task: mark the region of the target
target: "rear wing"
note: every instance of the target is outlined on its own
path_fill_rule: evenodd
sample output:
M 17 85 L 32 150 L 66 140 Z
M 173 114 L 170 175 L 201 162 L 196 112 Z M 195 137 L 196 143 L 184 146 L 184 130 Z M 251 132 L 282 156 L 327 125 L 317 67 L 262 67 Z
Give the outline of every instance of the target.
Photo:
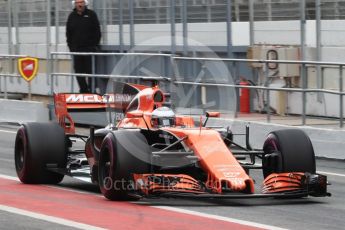
M 75 125 L 73 120 L 69 112 L 79 112 L 102 111 L 106 111 L 108 108 L 109 110 L 124 113 L 126 109 L 134 97 L 130 95 L 114 94 L 99 95 L 97 94 L 68 94 L 60 93 L 58 94 L 54 94 L 55 113 L 57 120 L 61 127 L 63 127 L 66 133 L 75 134 Z
M 109 109 L 116 112 L 123 113 L 125 112 L 128 106 L 136 95 L 143 89 L 148 88 L 147 86 L 117 82 L 113 85 L 113 92 L 115 93 L 102 95 L 96 94 L 65 93 L 54 94 L 55 115 L 61 127 L 63 127 L 66 133 L 75 134 L 75 127 L 74 122 L 72 118 L 68 112 L 76 112 L 99 111 L 105 111 Z

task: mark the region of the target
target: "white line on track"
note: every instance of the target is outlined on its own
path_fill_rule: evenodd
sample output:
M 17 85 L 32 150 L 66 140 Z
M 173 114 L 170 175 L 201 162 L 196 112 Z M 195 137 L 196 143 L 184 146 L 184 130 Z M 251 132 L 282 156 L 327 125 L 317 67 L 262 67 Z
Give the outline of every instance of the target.
M 7 212 L 12 213 L 37 219 L 42 220 L 53 223 L 70 227 L 81 229 L 104 230 L 103 229 L 105 228 L 101 228 L 90 225 L 85 224 L 60 218 L 50 216 L 33 212 L 28 211 L 11 207 L 2 205 L 0 205 L 0 210 Z
M 11 176 L 0 174 L 0 178 L 9 180 L 18 181 L 20 180 L 16 177 L 12 176 Z
M 202 217 L 218 220 L 227 222 L 239 224 L 253 227 L 266 229 L 275 230 L 286 230 L 283 228 L 281 228 L 273 226 L 261 224 L 253 222 L 247 221 L 231 218 L 220 216 L 209 214 L 193 211 L 177 208 L 165 206 L 158 206 L 160 207 L 150 206 L 152 207 L 165 210 L 186 214 Z
M 321 171 L 317 171 L 317 173 L 329 175 L 343 177 L 345 177 L 345 174 L 334 173 L 332 172 Z M 262 165 L 256 164 L 254 165 L 256 166 L 260 166 Z
M 36 213 L 14 208 L 12 207 L 4 206 L 0 204 L 0 210 L 8 212 L 26 216 L 46 221 L 63 225 L 76 228 L 83 229 L 89 229 L 100 230 L 104 228 L 101 228 L 76 222 L 54 217 Z M 20 181 L 17 177 L 9 176 L 1 174 L 0 173 L 0 178 L 1 178 L 14 181 Z M 51 187 L 72 192 L 81 193 L 86 193 L 88 192 L 82 192 L 70 189 L 67 189 L 55 186 L 48 186 L 46 187 Z M 93 193 L 91 193 L 87 193 L 91 195 L 98 195 Z
M 13 159 L 9 159 L 3 158 L 0 157 L 0 161 L 2 162 L 13 163 Z
M 317 171 L 318 173 L 323 174 L 330 175 L 334 176 L 345 177 L 345 174 L 334 173 L 321 171 Z
M 11 133 L 11 134 L 15 134 L 18 132 L 16 131 L 2 130 L 0 130 L 0 132 Z

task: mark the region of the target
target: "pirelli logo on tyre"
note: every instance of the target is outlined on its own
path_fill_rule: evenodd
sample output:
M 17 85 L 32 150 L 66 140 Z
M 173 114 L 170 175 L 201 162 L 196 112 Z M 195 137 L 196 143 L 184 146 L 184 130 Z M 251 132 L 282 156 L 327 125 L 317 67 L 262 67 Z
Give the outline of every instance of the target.
M 36 76 L 38 69 L 38 59 L 36 58 L 30 57 L 27 57 L 23 58 L 19 58 L 18 61 L 18 71 L 23 78 L 28 82 L 29 82 Z

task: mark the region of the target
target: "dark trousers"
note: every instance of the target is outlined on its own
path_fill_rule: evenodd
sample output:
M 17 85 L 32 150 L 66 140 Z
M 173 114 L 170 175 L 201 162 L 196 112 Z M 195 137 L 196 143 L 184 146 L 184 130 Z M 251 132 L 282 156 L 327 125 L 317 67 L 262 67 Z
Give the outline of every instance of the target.
M 74 55 L 74 67 L 75 73 L 90 74 L 92 74 L 92 57 L 90 56 L 80 56 L 76 55 L 75 57 Z M 80 89 L 80 93 L 90 93 L 91 91 L 91 78 L 88 78 L 88 81 L 86 80 L 87 78 L 85 77 L 77 76 L 77 81 Z

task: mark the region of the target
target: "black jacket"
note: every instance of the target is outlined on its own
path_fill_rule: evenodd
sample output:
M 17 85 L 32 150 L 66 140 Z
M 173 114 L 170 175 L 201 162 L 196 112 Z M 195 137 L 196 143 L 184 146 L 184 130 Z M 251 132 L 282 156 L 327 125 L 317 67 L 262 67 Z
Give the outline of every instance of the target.
M 99 44 L 101 37 L 100 26 L 98 18 L 95 12 L 91 10 L 86 8 L 82 15 L 79 15 L 75 9 L 71 12 L 68 18 L 66 26 L 66 33 L 67 43 L 70 51 L 75 52 L 81 52 L 79 51 L 90 52 L 94 51 Z

